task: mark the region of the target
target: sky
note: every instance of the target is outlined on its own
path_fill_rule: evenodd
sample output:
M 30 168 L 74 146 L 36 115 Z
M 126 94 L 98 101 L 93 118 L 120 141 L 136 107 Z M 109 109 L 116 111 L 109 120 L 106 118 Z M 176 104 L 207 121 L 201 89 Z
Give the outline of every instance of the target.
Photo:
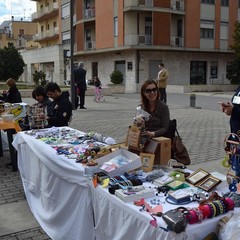
M 0 25 L 3 21 L 7 20 L 11 20 L 11 16 L 14 16 L 14 19 L 20 21 L 22 17 L 24 21 L 31 21 L 31 14 L 35 12 L 36 12 L 36 1 L 24 0 L 0 0 Z

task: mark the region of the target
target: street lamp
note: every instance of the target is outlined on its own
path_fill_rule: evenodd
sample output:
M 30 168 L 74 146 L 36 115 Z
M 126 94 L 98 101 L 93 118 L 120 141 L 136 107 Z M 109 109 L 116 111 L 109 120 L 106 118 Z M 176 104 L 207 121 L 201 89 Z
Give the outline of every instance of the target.
M 76 107 L 75 101 L 76 95 L 75 83 L 74 78 L 74 63 L 73 59 L 74 55 L 74 39 L 73 22 L 74 6 L 73 1 L 75 0 L 70 0 L 70 59 L 71 75 L 70 80 L 71 98 L 72 106 L 75 111 Z

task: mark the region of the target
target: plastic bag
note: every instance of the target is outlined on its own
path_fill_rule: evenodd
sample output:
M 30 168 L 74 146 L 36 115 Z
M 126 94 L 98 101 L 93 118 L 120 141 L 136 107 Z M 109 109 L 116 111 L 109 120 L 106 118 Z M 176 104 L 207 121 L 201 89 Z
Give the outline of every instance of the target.
M 140 129 L 144 128 L 145 126 L 145 121 L 148 121 L 150 116 L 150 114 L 142 109 L 141 106 L 138 106 L 136 109 L 136 114 L 134 118 L 134 124 Z

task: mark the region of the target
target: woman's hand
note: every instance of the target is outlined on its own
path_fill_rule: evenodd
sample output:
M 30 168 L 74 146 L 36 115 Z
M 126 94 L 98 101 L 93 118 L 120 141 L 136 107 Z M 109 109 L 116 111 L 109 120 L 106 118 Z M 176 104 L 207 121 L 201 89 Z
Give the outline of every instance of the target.
M 148 137 L 149 138 L 153 138 L 155 135 L 155 133 L 153 132 L 147 131 L 145 132 Z
M 228 102 L 229 103 L 223 103 L 219 102 L 221 111 L 225 113 L 226 115 L 230 116 L 232 113 L 233 105 L 232 104 Z

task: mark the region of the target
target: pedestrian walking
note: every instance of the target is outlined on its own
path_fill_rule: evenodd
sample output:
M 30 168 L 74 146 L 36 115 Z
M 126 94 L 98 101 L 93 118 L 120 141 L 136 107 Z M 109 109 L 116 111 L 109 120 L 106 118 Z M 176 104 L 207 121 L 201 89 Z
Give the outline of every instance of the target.
M 98 102 L 102 101 L 100 100 L 103 99 L 102 92 L 102 88 L 100 79 L 96 76 L 97 77 L 94 77 L 95 94 L 94 101 Z
M 163 63 L 160 63 L 159 66 L 160 71 L 158 72 L 157 85 L 160 93 L 160 97 L 161 101 L 164 101 L 162 102 L 167 103 L 167 97 L 166 90 L 168 78 L 169 77 L 168 70 L 165 68 Z
M 77 95 L 78 95 L 80 99 L 79 108 L 82 109 L 86 109 L 85 104 L 85 93 L 87 89 L 86 80 L 86 71 L 84 68 L 83 70 L 84 64 L 83 62 L 79 62 L 78 67 L 78 68 L 74 70 L 74 79 L 76 86 Z M 78 107 L 77 105 L 76 107 Z

